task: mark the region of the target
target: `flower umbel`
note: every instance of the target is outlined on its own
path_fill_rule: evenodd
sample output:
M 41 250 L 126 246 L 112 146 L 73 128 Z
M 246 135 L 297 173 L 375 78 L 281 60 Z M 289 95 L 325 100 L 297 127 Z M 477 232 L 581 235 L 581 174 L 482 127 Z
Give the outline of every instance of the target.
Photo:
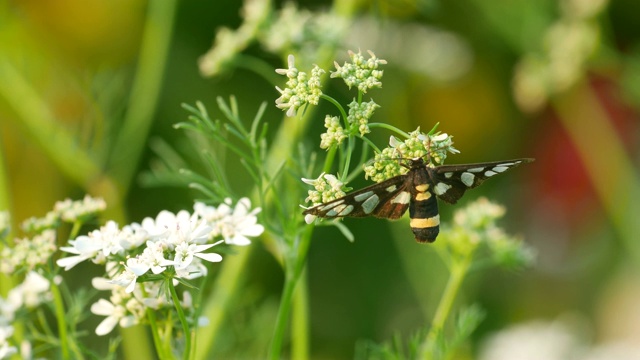
M 24 269 L 28 271 L 34 270 L 38 266 L 42 266 L 46 265 L 49 259 L 56 250 L 55 240 L 56 234 L 54 230 L 46 230 L 41 234 L 37 235 L 32 238 L 15 239 L 14 247 L 4 247 L 0 253 L 0 272 L 7 274 L 11 274 L 17 269 Z
M 106 209 L 106 202 L 101 198 L 94 198 L 88 195 L 86 195 L 83 200 L 72 201 L 70 198 L 56 203 L 53 210 L 58 213 L 63 220 L 69 222 L 74 222 L 80 220 L 85 220 Z
M 325 123 L 324 125 L 328 132 L 321 134 L 321 142 L 320 147 L 323 149 L 328 149 L 333 146 L 337 146 L 341 144 L 347 137 L 346 131 L 340 124 L 339 117 L 327 115 L 325 118 Z
M 368 126 L 369 120 L 373 115 L 375 109 L 380 106 L 373 101 L 359 103 L 354 100 L 349 105 L 349 114 L 347 118 L 348 123 L 353 127 L 356 128 L 360 135 L 363 136 L 371 131 Z
M 317 105 L 320 97 L 322 95 L 320 77 L 326 71 L 315 65 L 311 72 L 311 76 L 305 72 L 299 71 L 295 66 L 295 59 L 293 55 L 288 55 L 288 69 L 277 69 L 275 72 L 281 75 L 286 75 L 288 79 L 285 89 L 276 88 L 281 95 L 276 101 L 276 106 L 281 109 L 287 110 L 286 114 L 290 117 L 294 116 L 299 108 L 307 104 Z
M 353 86 L 357 87 L 360 92 L 365 93 L 372 88 L 377 88 L 381 87 L 381 79 L 384 71 L 379 70 L 380 65 L 387 64 L 385 60 L 377 58 L 373 52 L 368 51 L 370 58 L 366 60 L 360 51 L 356 53 L 349 51 L 351 62 L 345 62 L 342 67 L 336 62 L 334 63 L 336 70 L 330 73 L 331 78 L 342 78 L 347 86 L 350 88 Z
M 442 164 L 448 153 L 456 154 L 460 152 L 453 147 L 452 136 L 445 133 L 426 134 L 421 132 L 419 128 L 409 134 L 409 136 L 406 140 L 402 141 L 393 136 L 390 137 L 389 146 L 376 154 L 372 163 L 364 167 L 365 176 L 376 182 L 380 182 L 395 176 L 403 174 L 407 172 L 407 168 L 403 167 L 398 160 L 405 159 L 428 158 L 428 165 Z

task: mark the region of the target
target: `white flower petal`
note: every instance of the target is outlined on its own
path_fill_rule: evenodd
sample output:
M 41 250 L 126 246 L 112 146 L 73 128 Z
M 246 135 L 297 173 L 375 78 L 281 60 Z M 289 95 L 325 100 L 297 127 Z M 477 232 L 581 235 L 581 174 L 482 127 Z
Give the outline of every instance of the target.
M 105 299 L 99 299 L 97 303 L 92 304 L 91 308 L 90 309 L 92 313 L 98 315 L 107 316 L 112 315 L 115 309 L 114 305 L 110 302 Z
M 196 253 L 195 256 L 204 260 L 211 262 L 219 262 L 223 260 L 222 256 L 216 253 Z
M 227 239 L 226 243 L 229 244 L 240 246 L 245 246 L 251 244 L 250 240 L 244 236 L 240 234 L 236 234 L 236 235 L 231 238 L 232 239 Z
M 93 287 L 98 290 L 111 290 L 115 287 L 114 286 L 113 284 L 109 282 L 110 280 L 106 278 L 98 277 L 94 277 L 91 282 Z
M 241 231 L 242 235 L 254 237 L 261 235 L 264 231 L 264 226 L 263 226 L 259 224 L 256 224 L 251 226 L 243 228 L 242 229 Z
M 113 330 L 115 326 L 118 322 L 116 318 L 112 316 L 108 316 L 99 324 L 95 331 L 95 333 L 99 336 L 107 335 L 108 334 Z
M 86 256 L 77 255 L 79 256 L 74 256 L 58 259 L 56 262 L 57 265 L 64 268 L 64 270 L 68 271 L 76 265 L 85 260 L 86 260 Z

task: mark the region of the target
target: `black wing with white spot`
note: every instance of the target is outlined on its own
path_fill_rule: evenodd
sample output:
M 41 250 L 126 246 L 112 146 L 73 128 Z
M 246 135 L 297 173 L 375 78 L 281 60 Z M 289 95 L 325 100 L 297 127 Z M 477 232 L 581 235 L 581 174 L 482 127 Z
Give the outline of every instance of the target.
M 471 189 L 477 187 L 487 179 L 525 163 L 529 163 L 535 160 L 530 158 L 512 160 L 482 163 L 458 165 L 446 165 L 435 167 L 432 171 L 434 178 L 433 180 L 435 185 L 434 190 L 438 198 L 450 204 L 455 204 L 463 195 L 467 189 Z
M 306 215 L 313 215 L 324 218 L 348 217 L 357 217 L 374 216 L 382 218 L 395 219 L 399 218 L 404 214 L 408 207 L 412 196 L 407 188 L 407 175 L 401 175 L 348 194 L 341 198 L 310 208 L 303 212 Z

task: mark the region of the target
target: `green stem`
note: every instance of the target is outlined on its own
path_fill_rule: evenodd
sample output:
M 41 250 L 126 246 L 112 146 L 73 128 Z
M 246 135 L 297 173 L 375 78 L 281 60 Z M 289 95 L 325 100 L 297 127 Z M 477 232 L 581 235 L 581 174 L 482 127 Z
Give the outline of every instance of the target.
M 72 228 L 69 235 L 69 239 L 75 239 L 77 236 L 82 226 L 82 222 L 80 221 L 74 221 Z
M 345 110 L 339 102 L 330 96 L 327 95 L 323 93 L 320 97 L 330 102 L 338 108 L 340 112 L 343 119 L 343 121 L 345 125 L 345 129 L 348 129 L 350 124 L 347 123 L 347 114 Z
M 189 359 L 191 356 L 191 332 L 185 316 L 184 311 L 181 305 L 179 300 L 178 295 L 171 279 L 168 279 L 169 288 L 170 290 L 171 296 L 184 332 L 185 340 L 185 347 L 183 355 L 183 359 Z
M 158 323 L 156 320 L 156 314 L 154 309 L 147 307 L 145 310 L 146 315 L 149 322 L 149 326 L 151 329 L 151 335 L 153 338 L 153 345 L 160 360 L 168 359 L 170 358 L 166 352 L 166 348 L 165 344 L 160 337 L 160 332 L 158 329 Z M 147 297 L 149 296 L 144 286 L 139 287 L 143 296 Z
M 155 349 L 159 359 L 163 360 L 169 358 L 166 353 L 165 349 L 164 344 L 159 335 L 159 331 L 155 315 L 155 310 L 148 307 L 145 310 L 147 318 L 149 322 L 150 329 L 151 331 Z M 141 287 L 145 295 L 146 297 L 146 292 L 144 291 L 144 287 Z
M 285 268 L 286 272 L 285 284 L 278 312 L 273 336 L 268 355 L 268 359 L 275 360 L 280 358 L 283 341 L 289 318 L 294 291 L 299 278 L 303 271 L 314 226 L 308 226 L 302 234 L 298 246 L 294 259 L 289 261 L 294 263 Z
M 154 111 L 158 101 L 170 44 L 177 5 L 177 0 L 152 0 L 147 3 L 147 13 L 137 67 L 128 104 L 128 109 L 120 132 L 111 155 L 110 172 L 117 181 L 121 188 L 123 198 L 127 193 L 132 179 L 138 166 L 138 162 L 147 143 L 146 139 L 153 120 Z
M 349 170 L 351 162 L 351 158 L 353 153 L 354 143 L 354 136 L 349 136 L 347 141 L 348 141 L 346 157 L 346 159 L 345 163 L 341 177 L 341 181 L 346 181 L 347 177 L 349 174 Z
M 376 128 L 374 127 L 384 128 L 392 131 L 406 138 L 409 138 L 410 136 L 409 134 L 405 132 L 390 124 L 384 123 L 370 123 L 368 124 L 369 128 Z
M 268 353 L 268 359 L 275 360 L 280 359 L 282 344 L 289 317 L 289 313 L 292 301 L 291 301 L 295 288 L 297 280 L 294 276 L 287 276 L 285 280 L 285 285 L 283 291 L 277 316 L 275 328 Z
M 449 317 L 452 308 L 463 281 L 468 271 L 472 261 L 472 256 L 473 250 L 465 256 L 452 263 L 450 276 L 434 316 L 431 327 L 421 347 L 419 359 L 437 359 L 439 355 L 434 353 L 434 350 L 437 349 L 437 342 L 443 332 L 446 321 Z
M 337 146 L 333 146 L 328 150 L 327 154 L 323 168 L 323 172 L 325 173 L 329 173 L 333 164 L 338 148 Z
M 296 288 L 293 295 L 293 311 L 292 318 L 291 341 L 291 359 L 304 360 L 309 359 L 309 339 L 308 335 L 309 327 L 308 290 L 308 286 L 306 266 L 305 267 L 300 275 Z
M 58 328 L 58 334 L 60 341 L 61 350 L 63 359 L 70 359 L 70 356 L 68 340 L 68 336 L 66 319 L 64 305 L 60 291 L 59 287 L 54 281 L 50 281 L 51 287 L 51 292 L 53 296 L 54 305 L 56 317 Z

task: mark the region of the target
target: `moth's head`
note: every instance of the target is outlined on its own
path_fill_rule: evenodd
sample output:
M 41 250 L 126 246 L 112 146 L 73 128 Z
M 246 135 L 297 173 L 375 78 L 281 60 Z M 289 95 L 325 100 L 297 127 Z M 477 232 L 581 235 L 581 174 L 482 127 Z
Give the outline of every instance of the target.
M 418 167 L 422 166 L 426 163 L 422 157 L 416 157 L 418 158 L 406 159 L 402 159 L 405 161 L 401 162 L 401 165 L 409 169 L 415 168 Z

